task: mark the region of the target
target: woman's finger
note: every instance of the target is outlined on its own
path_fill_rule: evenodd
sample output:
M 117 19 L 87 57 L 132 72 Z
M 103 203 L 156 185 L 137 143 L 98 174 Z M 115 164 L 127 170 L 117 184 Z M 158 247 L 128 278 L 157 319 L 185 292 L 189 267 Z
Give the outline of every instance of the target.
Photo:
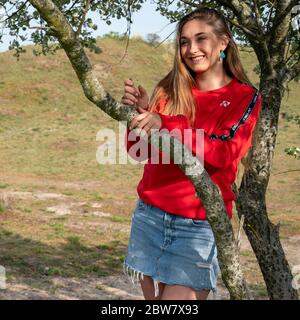
M 124 91 L 125 93 L 128 92 L 133 94 L 134 96 L 139 97 L 140 95 L 140 91 L 135 86 L 134 88 L 134 84 L 132 80 L 130 79 L 124 81 Z
M 132 94 L 133 96 L 137 96 L 139 95 L 139 91 L 134 87 L 128 86 L 124 86 L 124 93 Z
M 139 102 L 138 101 L 135 96 L 129 93 L 124 93 L 122 98 L 130 100 L 134 102 L 135 103 Z
M 144 129 L 145 126 L 150 122 L 151 122 L 151 119 L 147 114 L 137 125 L 138 128 L 143 129 Z M 143 115 L 145 114 L 140 114 Z
M 127 86 L 133 86 L 134 84 L 133 80 L 131 79 L 128 79 L 124 80 L 124 85 Z
M 132 121 L 131 122 L 130 127 L 131 129 L 135 129 L 138 126 L 139 122 L 143 120 L 147 115 L 148 114 L 145 113 L 141 114 L 137 115 L 139 116 L 134 117 Z
M 131 100 L 124 98 L 122 98 L 121 101 L 121 103 L 127 105 L 132 105 L 130 106 L 136 105 L 134 104 L 136 103 Z
M 139 113 L 143 113 L 148 112 L 146 109 L 139 107 L 137 107 L 137 109 Z
M 145 130 L 145 132 L 149 135 L 152 128 L 152 126 L 150 122 L 149 122 L 144 126 L 143 130 Z

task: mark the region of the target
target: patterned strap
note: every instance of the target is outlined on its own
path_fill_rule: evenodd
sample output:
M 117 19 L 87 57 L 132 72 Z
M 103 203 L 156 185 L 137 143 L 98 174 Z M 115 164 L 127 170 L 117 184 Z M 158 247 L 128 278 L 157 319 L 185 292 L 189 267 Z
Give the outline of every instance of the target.
M 254 109 L 256 103 L 259 95 L 259 92 L 256 88 L 252 98 L 252 99 L 245 111 L 243 115 L 236 124 L 233 125 L 230 129 L 230 130 L 229 134 L 224 135 L 226 134 L 220 135 L 218 136 L 213 134 L 211 135 L 210 136 L 210 140 L 220 139 L 220 140 L 224 141 L 224 140 L 233 138 L 239 127 L 246 122 L 249 117 Z

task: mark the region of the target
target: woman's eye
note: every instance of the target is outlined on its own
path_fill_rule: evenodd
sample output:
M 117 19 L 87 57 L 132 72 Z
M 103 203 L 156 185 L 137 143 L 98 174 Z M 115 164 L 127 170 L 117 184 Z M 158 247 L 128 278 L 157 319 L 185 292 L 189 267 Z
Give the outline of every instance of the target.
M 182 46 L 187 44 L 187 41 L 181 41 L 180 44 Z
M 206 39 L 204 38 L 197 38 L 197 40 L 198 42 Z

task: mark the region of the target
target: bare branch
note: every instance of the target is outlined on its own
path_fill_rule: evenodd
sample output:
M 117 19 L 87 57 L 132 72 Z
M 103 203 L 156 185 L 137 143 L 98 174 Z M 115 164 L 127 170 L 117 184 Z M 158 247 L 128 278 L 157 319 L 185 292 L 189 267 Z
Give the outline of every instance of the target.
M 166 24 L 163 28 L 158 31 L 154 32 L 157 33 L 158 33 L 158 34 L 162 32 L 163 30 L 175 22 L 170 22 Z
M 284 84 L 286 84 L 295 78 L 300 75 L 300 59 L 298 59 L 298 60 L 294 65 L 289 68 L 286 68 L 285 73 L 283 75 L 283 80 Z
M 273 174 L 273 176 L 286 173 L 295 172 L 299 172 L 300 170 L 295 169 L 295 170 L 284 171 Z
M 290 60 L 294 57 L 297 52 L 298 51 L 294 51 L 293 54 L 290 55 L 286 60 L 286 66 Z
M 47 31 L 50 29 L 46 27 L 36 26 L 32 26 L 27 29 L 29 29 L 38 30 Z
M 239 24 L 233 20 L 228 18 L 226 19 L 233 25 L 240 29 L 246 34 L 251 37 L 255 38 L 256 36 L 257 35 L 250 30 L 244 26 Z
M 180 0 L 182 3 L 183 1 L 183 3 L 195 8 L 199 7 L 199 4 L 197 4 L 193 1 L 184 0 Z
M 64 13 L 65 16 L 68 15 L 75 6 L 77 4 L 81 1 L 79 0 L 75 0 L 71 7 Z
M 287 58 L 290 51 L 291 43 L 291 41 L 289 41 L 288 44 L 286 51 L 286 53 L 284 58 L 286 65 L 288 62 L 294 54 L 293 54 L 288 58 Z
M 269 2 L 271 1 L 267 1 L 271 4 L 271 7 L 269 11 L 268 19 L 266 25 L 266 30 L 269 30 L 269 26 L 271 21 L 271 18 L 273 13 L 275 1 L 272 3 Z
M 261 15 L 259 10 L 258 1 L 259 0 L 253 0 L 254 5 L 254 9 L 255 13 L 257 26 L 260 28 L 260 23 Z
M 10 19 L 14 16 L 18 14 L 23 8 L 24 10 L 24 8 L 28 2 L 28 0 L 26 0 L 17 11 L 14 12 L 3 21 L 4 22 L 8 21 Z
M 292 42 L 293 41 L 289 41 L 288 44 L 288 45 L 285 57 L 285 65 L 287 66 L 288 64 L 294 56 L 298 53 L 299 53 L 300 49 L 300 42 L 297 43 L 297 47 L 295 48 L 293 48 L 293 53 L 288 56 Z
M 154 47 L 157 48 L 167 40 L 175 31 L 176 30 L 173 31 L 164 39 L 156 46 Z
M 127 12 L 128 16 L 127 25 L 127 31 L 126 29 L 127 38 L 125 50 L 123 55 L 119 62 L 120 64 L 123 61 L 127 54 L 129 45 L 131 30 L 131 19 L 132 15 L 131 6 L 131 0 L 128 0 L 128 5 Z
M 90 0 L 87 0 L 85 7 L 83 9 L 81 20 L 78 28 L 76 32 L 75 33 L 76 37 L 79 37 L 80 34 L 83 26 L 86 19 L 86 16 L 90 8 L 91 2 Z

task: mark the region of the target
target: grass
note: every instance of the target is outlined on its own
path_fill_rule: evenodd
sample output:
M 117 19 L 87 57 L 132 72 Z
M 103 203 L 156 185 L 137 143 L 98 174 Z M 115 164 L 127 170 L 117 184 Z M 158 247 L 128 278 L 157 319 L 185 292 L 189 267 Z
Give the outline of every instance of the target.
M 5 209 L 4 205 L 0 203 L 0 214 L 5 212 L 6 209 Z
M 111 129 L 118 135 L 119 125 L 86 99 L 75 75 L 64 53 L 60 51 L 54 56 L 33 56 L 29 47 L 26 53 L 18 63 L 10 52 L 0 53 L 0 180 L 0 191 L 45 192 L 65 195 L 64 200 L 50 199 L 42 201 L 32 198 L 22 199 L 16 198 L 8 209 L 0 200 L 0 264 L 7 267 L 8 279 L 15 279 L 20 274 L 38 279 L 50 278 L 57 275 L 65 277 L 86 277 L 90 275 L 103 276 L 121 273 L 122 263 L 126 252 L 131 216 L 137 196 L 136 187 L 141 177 L 143 166 L 130 164 L 101 165 L 96 162 L 96 152 L 101 142 L 96 140 L 97 131 L 105 128 Z M 125 59 L 120 63 L 126 44 L 123 40 L 102 39 L 100 45 L 104 52 L 100 55 L 88 54 L 105 89 L 118 99 L 122 96 L 123 80 L 130 77 L 138 84 L 142 84 L 150 94 L 155 84 L 170 70 L 172 63 L 172 51 L 169 45 L 163 45 L 156 49 L 137 38 L 131 42 Z M 285 147 L 299 144 L 299 127 L 280 118 L 276 147 L 267 196 L 267 204 L 270 218 L 273 223 L 281 223 L 281 235 L 283 239 L 300 234 L 299 201 L 299 174 L 293 170 L 299 169 L 299 162 L 284 153 Z M 246 275 L 258 295 L 264 296 L 263 280 L 253 254 L 247 250 L 240 256 L 244 263 Z M 290 93 L 284 97 L 281 112 L 297 115 L 300 98 L 300 83 L 291 82 Z M 252 53 L 240 52 L 249 77 L 255 84 L 259 81 L 253 69 L 257 62 Z M 71 204 L 71 214 L 61 216 L 48 212 L 47 208 L 59 204 Z M 94 211 L 108 212 L 112 216 L 103 218 L 92 215 Z M 101 203 L 101 208 L 94 208 L 90 205 L 95 202 Z M 236 229 L 237 219 L 234 214 L 233 223 Z

